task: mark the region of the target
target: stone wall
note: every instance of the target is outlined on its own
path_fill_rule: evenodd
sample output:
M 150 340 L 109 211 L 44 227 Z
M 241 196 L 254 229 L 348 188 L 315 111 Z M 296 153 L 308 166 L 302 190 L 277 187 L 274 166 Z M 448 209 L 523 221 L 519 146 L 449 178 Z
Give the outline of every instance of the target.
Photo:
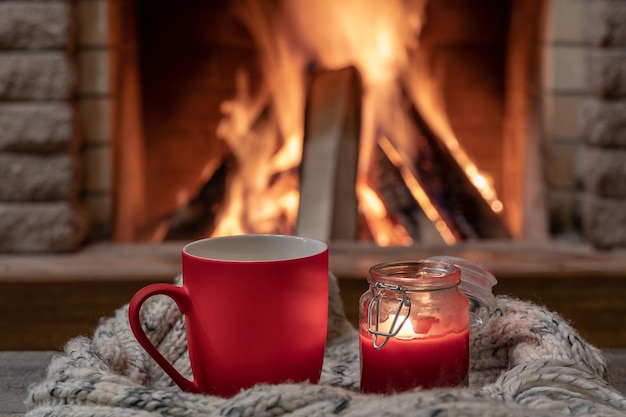
M 86 234 L 86 220 L 77 203 L 79 190 L 77 155 L 78 136 L 72 100 L 76 76 L 72 55 L 72 11 L 69 1 L 0 1 L 0 252 L 59 252 L 73 250 L 79 246 Z
M 626 0 L 593 0 L 589 3 L 588 38 L 590 45 L 588 64 L 588 82 L 591 96 L 585 101 L 581 118 L 586 144 L 581 153 L 578 175 L 584 189 L 582 208 L 583 230 L 586 237 L 590 242 L 599 247 L 626 246 Z

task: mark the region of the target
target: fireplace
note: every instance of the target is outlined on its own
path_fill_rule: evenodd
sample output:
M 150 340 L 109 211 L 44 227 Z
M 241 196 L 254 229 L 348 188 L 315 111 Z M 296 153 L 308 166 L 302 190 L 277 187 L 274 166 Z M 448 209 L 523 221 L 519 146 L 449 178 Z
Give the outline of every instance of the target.
M 273 173 L 269 183 L 297 190 L 304 185 L 302 174 L 315 162 L 306 140 L 316 133 L 310 122 L 321 117 L 312 100 L 331 91 L 329 102 L 340 113 L 341 145 L 353 149 L 368 130 L 362 119 L 373 111 L 362 98 L 373 90 L 359 62 L 328 53 L 322 57 L 302 25 L 287 21 L 288 33 L 299 38 L 307 78 L 302 100 L 306 111 L 290 118 L 272 116 L 273 107 L 253 108 L 267 102 L 262 48 L 250 25 L 246 26 L 226 1 L 147 2 L 93 1 L 1 4 L 8 23 L 19 26 L 19 16 L 48 16 L 33 20 L 30 36 L 0 40 L 11 65 L 29 69 L 31 84 L 14 68 L 4 72 L 15 81 L 0 92 L 4 138 L 0 138 L 0 169 L 7 173 L 0 191 L 3 229 L 9 231 L 0 241 L 0 251 L 64 251 L 77 249 L 86 241 L 158 242 L 168 238 L 191 239 L 216 230 L 227 190 L 233 190 L 229 172 L 242 167 L 232 144 L 217 135 L 218 125 L 224 121 L 224 103 L 249 106 L 247 115 L 256 114 L 256 136 L 279 129 L 272 152 L 288 142 L 288 132 L 301 130 L 304 152 L 286 166 L 296 179 Z M 421 73 L 418 89 L 402 84 L 400 108 L 410 115 L 412 139 L 430 138 L 455 165 L 468 158 L 498 198 L 486 197 L 469 184 L 471 197 L 491 226 L 503 232 L 474 236 L 467 232 L 462 238 L 501 238 L 529 241 L 568 239 L 602 248 L 626 246 L 626 191 L 623 187 L 626 144 L 620 131 L 626 77 L 619 71 L 625 40 L 615 26 L 616 10 L 626 8 L 622 2 L 546 1 L 529 3 L 522 0 L 473 2 L 450 0 L 416 2 L 406 16 L 423 18 L 423 22 L 407 21 L 407 30 L 416 30 L 410 70 Z M 395 188 L 385 181 L 395 178 L 401 184 L 384 203 L 396 197 L 396 212 L 390 226 L 405 228 L 392 244 L 442 242 L 436 220 L 407 184 L 417 177 L 401 163 L 406 151 L 392 128 L 378 128 L 370 152 L 387 167 L 378 178 L 388 191 Z M 357 224 L 343 236 L 374 241 L 372 219 L 362 214 L 353 199 L 360 162 L 345 158 L 331 169 L 341 169 L 348 190 L 325 196 L 334 216 Z M 293 222 L 243 232 L 298 232 L 290 192 L 274 199 L 292 205 L 276 215 L 283 221 Z M 442 125 L 429 112 L 434 107 L 443 108 L 448 123 Z M 452 156 L 455 143 L 445 142 L 451 132 L 464 152 Z M 319 211 L 303 213 L 301 204 L 299 216 L 317 216 Z M 461 169 L 461 180 L 472 182 L 469 174 Z M 424 97 L 414 96 L 430 87 L 433 91 Z M 417 222 L 422 233 L 409 233 Z M 315 192 L 298 197 L 317 199 Z M 25 56 L 20 49 L 35 51 Z
M 499 213 L 503 210 L 496 189 L 506 189 L 501 171 L 504 133 L 501 122 L 506 105 L 505 70 L 509 7 L 464 8 L 470 22 L 484 14 L 488 20 L 504 21 L 475 46 L 476 23 L 458 29 L 451 42 L 435 30 L 422 30 L 425 12 L 429 14 L 427 28 L 448 26 L 446 10 L 419 0 L 410 11 L 404 3 L 394 3 L 382 8 L 376 2 L 359 4 L 357 11 L 351 3 L 282 5 L 240 1 L 235 9 L 230 2 L 139 2 L 126 16 L 134 14 L 130 27 L 122 25 L 120 35 L 137 38 L 123 41 L 136 45 L 137 69 L 131 63 L 134 57 L 124 53 L 117 57 L 125 71 L 135 71 L 135 82 L 123 81 L 122 97 L 138 92 L 137 98 L 119 102 L 121 115 L 138 113 L 142 124 L 136 132 L 127 131 L 136 121 L 120 116 L 120 130 L 127 133 L 118 155 L 145 185 L 138 188 L 124 178 L 118 178 L 119 201 L 115 237 L 122 240 L 159 241 L 169 237 L 190 239 L 211 235 L 247 233 L 299 233 L 329 240 L 339 237 L 333 230 L 318 234 L 321 224 L 333 222 L 334 212 L 327 213 L 328 220 L 319 216 L 319 200 L 340 199 L 343 206 L 356 197 L 358 210 L 351 213 L 341 206 L 343 222 L 355 224 L 353 233 L 339 236 L 347 239 L 370 238 L 380 244 L 404 244 L 423 240 L 418 219 L 427 215 L 448 243 L 475 237 L 509 237 Z M 424 100 L 426 109 L 434 109 L 439 94 L 422 94 L 433 83 L 441 84 L 447 103 L 461 103 L 452 120 L 464 136 L 457 139 L 440 116 L 447 111 L 427 112 L 416 108 Z M 483 158 L 477 165 L 490 167 L 491 182 L 481 175 L 467 151 L 469 140 L 489 142 L 490 152 L 471 152 Z M 473 51 L 464 57 L 464 71 L 454 72 L 459 66 L 447 49 L 452 41 Z M 338 196 L 334 179 L 352 178 L 352 187 Z M 485 104 L 481 113 L 468 114 L 469 102 L 479 99 Z M 348 151 L 331 149 L 351 140 L 358 145 Z M 469 77 L 483 78 L 483 87 L 473 90 Z M 181 22 L 166 34 L 162 29 L 165 22 Z M 382 205 L 387 215 L 379 218 L 374 210 Z M 334 120 L 325 115 L 332 106 L 335 116 Z M 480 190 L 473 182 L 482 181 Z M 137 207 L 144 207 L 138 218 Z

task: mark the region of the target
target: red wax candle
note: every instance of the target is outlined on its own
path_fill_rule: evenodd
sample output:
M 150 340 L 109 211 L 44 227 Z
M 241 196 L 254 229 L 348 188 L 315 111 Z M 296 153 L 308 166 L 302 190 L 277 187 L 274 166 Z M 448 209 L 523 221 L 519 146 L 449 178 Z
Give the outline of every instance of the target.
M 467 378 L 469 366 L 469 305 L 467 297 L 459 290 L 460 270 L 452 264 L 428 260 L 391 262 L 376 265 L 371 268 L 368 276 L 369 290 L 363 294 L 359 301 L 361 361 L 361 391 L 367 393 L 388 393 L 405 391 L 415 388 L 453 387 L 461 385 Z
M 469 330 L 458 333 L 452 333 L 439 337 L 416 338 L 408 340 L 391 337 L 383 348 L 377 350 L 372 346 L 373 335 L 362 331 L 360 336 L 361 356 L 361 391 L 368 393 L 385 393 L 406 391 L 418 386 L 423 388 L 444 387 L 454 387 L 463 383 L 468 373 L 469 365 Z

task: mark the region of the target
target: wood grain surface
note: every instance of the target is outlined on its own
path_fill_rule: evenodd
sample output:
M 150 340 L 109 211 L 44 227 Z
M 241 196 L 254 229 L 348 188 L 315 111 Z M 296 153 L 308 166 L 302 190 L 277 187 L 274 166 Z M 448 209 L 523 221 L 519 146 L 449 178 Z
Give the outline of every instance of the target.
M 21 416 L 25 411 L 24 401 L 27 394 L 27 388 L 33 383 L 44 380 L 46 369 L 53 355 L 59 353 L 54 351 L 27 351 L 25 352 L 0 352 L 0 417 L 13 416 L 11 417 Z M 604 351 L 609 365 L 609 369 L 612 377 L 611 384 L 626 395 L 626 349 L 611 349 Z

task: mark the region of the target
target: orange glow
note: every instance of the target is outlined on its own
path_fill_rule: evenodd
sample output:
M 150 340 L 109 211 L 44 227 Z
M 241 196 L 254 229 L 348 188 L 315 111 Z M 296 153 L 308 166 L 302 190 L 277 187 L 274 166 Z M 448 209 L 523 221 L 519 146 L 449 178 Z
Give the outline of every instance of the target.
M 370 231 L 373 236 L 375 241 L 378 246 L 402 245 L 410 245 L 413 241 L 409 234 L 403 226 L 394 223 L 387 215 L 387 210 L 384 204 L 376 192 L 369 185 L 362 181 L 357 180 L 356 189 L 357 196 L 359 203 L 359 208 L 364 217 Z
M 362 201 L 362 205 L 371 215 L 371 217 L 380 218 L 385 218 L 387 215 L 387 211 L 383 203 L 378 196 L 370 187 L 363 183 L 359 183 L 359 185 L 357 188 L 357 192 Z
M 288 169 L 296 168 L 300 162 L 302 154 L 302 144 L 297 135 L 292 135 L 286 142 L 286 143 L 277 154 L 273 158 L 272 165 L 277 173 Z
M 246 232 L 243 228 L 241 220 L 243 209 L 243 198 L 236 198 L 241 195 L 241 181 L 235 178 L 231 183 L 226 198 L 229 203 L 224 208 L 216 227 L 211 236 L 224 236 L 244 234 Z
M 430 221 L 434 223 L 436 228 L 446 243 L 450 245 L 456 243 L 458 239 L 439 214 L 437 209 L 423 189 L 411 167 L 409 160 L 401 155 L 393 146 L 389 140 L 385 137 L 379 138 L 379 144 L 389 159 L 399 171 L 409 190 L 424 212 Z
M 298 168 L 302 157 L 308 70 L 312 67 L 330 70 L 356 66 L 362 78 L 363 88 L 358 173 L 355 188 L 359 209 L 375 242 L 380 246 L 412 244 L 413 240 L 406 229 L 391 217 L 380 194 L 368 182 L 375 147 L 379 145 L 401 175 L 411 194 L 448 245 L 460 240 L 425 192 L 414 170 L 416 129 L 412 114 L 404 107 L 406 89 L 434 132 L 442 141 L 494 212 L 501 212 L 503 207 L 494 190 L 491 180 L 481 173 L 461 147 L 450 127 L 442 107 L 437 105 L 436 87 L 425 78 L 418 82 L 404 80 L 411 67 L 411 50 L 417 46 L 427 0 L 386 0 L 383 5 L 379 0 L 344 1 L 326 0 L 307 1 L 287 0 L 279 3 L 281 7 L 270 7 L 256 0 L 245 0 L 240 3 L 239 14 L 257 43 L 265 84 L 256 92 L 252 92 L 245 71 L 236 73 L 237 95 L 220 106 L 224 115 L 218 126 L 218 136 L 228 144 L 237 163 L 229 181 L 225 203 L 212 236 L 252 233 L 289 233 L 295 229 L 300 198 Z M 207 166 L 207 173 L 216 168 Z
M 184 206 L 189 199 L 189 192 L 186 190 L 178 190 L 177 194 L 176 195 L 176 201 L 177 207 L 184 207 Z
M 452 156 L 464 171 L 468 178 L 495 213 L 501 213 L 505 206 L 499 199 L 493 186 L 493 180 L 480 171 L 461 146 L 449 122 L 438 87 L 434 81 L 426 76 L 429 72 L 424 69 L 424 63 L 417 60 L 416 64 L 418 68 L 417 74 L 424 74 L 420 77 L 415 76 L 407 80 L 409 94 L 427 123 L 434 133 L 446 146 Z

